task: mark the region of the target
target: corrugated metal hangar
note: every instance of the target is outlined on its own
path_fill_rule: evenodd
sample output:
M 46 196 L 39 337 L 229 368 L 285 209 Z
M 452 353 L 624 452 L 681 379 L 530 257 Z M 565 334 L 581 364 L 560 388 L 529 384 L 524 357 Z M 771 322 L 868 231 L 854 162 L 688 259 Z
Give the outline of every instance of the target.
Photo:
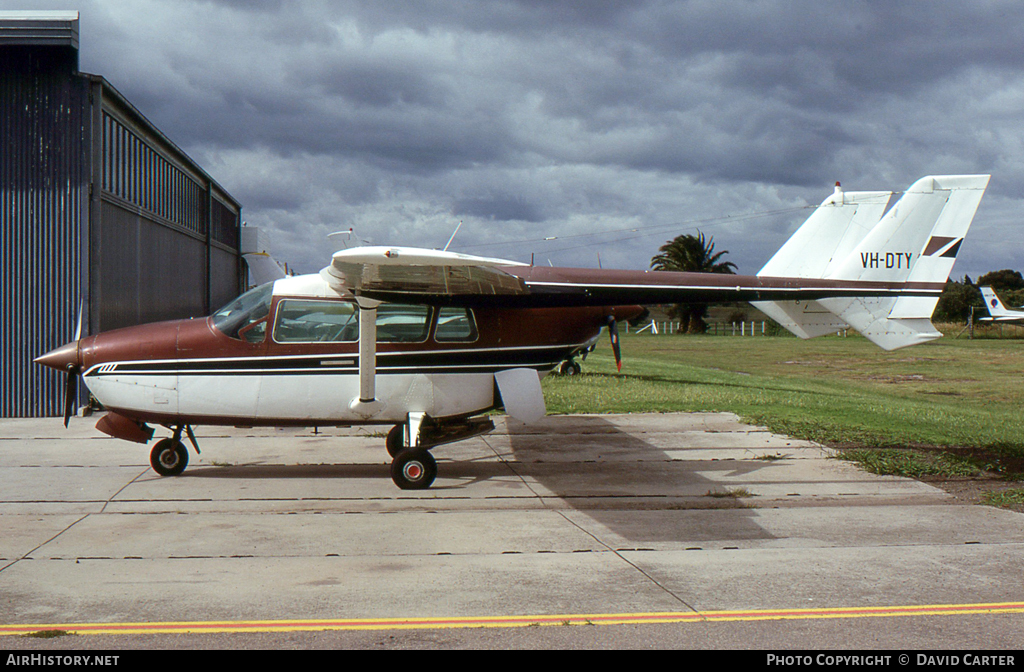
M 33 364 L 33 358 L 73 339 L 81 315 L 83 335 L 151 321 L 206 315 L 243 290 L 244 268 L 239 248 L 240 204 L 138 111 L 104 77 L 78 72 L 78 12 L 0 12 L 0 255 L 0 372 L 0 417 L 54 416 L 63 413 L 63 375 Z

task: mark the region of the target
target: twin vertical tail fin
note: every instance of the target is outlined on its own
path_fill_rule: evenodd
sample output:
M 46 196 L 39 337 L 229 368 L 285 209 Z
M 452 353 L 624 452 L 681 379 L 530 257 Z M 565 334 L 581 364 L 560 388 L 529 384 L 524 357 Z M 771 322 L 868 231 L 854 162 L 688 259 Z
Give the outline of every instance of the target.
M 931 316 L 989 180 L 990 175 L 930 176 L 916 181 L 890 210 L 882 214 L 891 192 L 842 192 L 839 186 L 757 275 L 762 276 L 810 278 L 877 284 L 878 296 L 833 297 L 809 301 L 755 302 L 756 306 L 799 337 L 810 338 L 850 326 L 884 349 L 890 350 L 932 340 L 941 336 L 931 322 Z

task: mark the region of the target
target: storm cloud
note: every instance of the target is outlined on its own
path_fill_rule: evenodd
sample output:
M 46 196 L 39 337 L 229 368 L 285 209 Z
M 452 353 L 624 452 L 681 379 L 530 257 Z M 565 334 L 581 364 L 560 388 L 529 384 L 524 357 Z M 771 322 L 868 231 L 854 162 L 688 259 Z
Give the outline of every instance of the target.
M 350 227 L 373 242 L 441 247 L 462 220 L 453 249 L 517 259 L 592 266 L 644 268 L 665 239 L 701 228 L 745 272 L 755 272 L 839 179 L 848 190 L 903 189 L 923 174 L 992 172 L 992 181 L 953 275 L 1024 266 L 1017 227 L 1024 184 L 1022 161 L 1024 63 L 1019 36 L 1024 7 L 1015 2 L 832 2 L 822 1 L 562 2 L 534 0 L 363 2 L 86 0 L 51 3 L 49 8 L 81 11 L 81 70 L 103 75 L 243 204 L 246 222 L 267 228 L 274 254 L 304 272 L 323 267 L 331 250 L 325 234 Z

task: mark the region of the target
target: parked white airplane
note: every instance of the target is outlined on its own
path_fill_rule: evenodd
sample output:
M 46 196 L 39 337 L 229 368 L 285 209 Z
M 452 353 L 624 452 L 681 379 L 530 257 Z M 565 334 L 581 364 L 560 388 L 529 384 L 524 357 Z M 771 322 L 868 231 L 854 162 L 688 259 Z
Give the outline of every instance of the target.
M 279 279 L 251 290 L 208 318 L 143 325 L 79 338 L 35 360 L 67 374 L 65 422 L 70 413 L 79 376 L 108 411 L 96 427 L 113 436 L 145 444 L 153 438 L 152 422 L 172 428 L 174 437 L 158 441 L 151 454 L 152 467 L 164 476 L 181 473 L 189 459 L 181 434 L 195 443 L 192 425 L 392 425 L 385 446 L 393 458 L 391 475 L 399 488 L 428 488 L 438 471 L 430 449 L 488 431 L 494 426 L 483 414 L 497 407 L 526 422 L 546 413 L 539 377 L 591 347 L 602 329 L 609 328 L 616 360 L 620 359 L 615 323 L 641 314 L 642 304 L 750 301 L 801 338 L 810 338 L 849 325 L 886 351 L 925 342 L 942 336 L 929 321 L 986 187 L 989 175 L 931 176 L 920 179 L 883 215 L 891 192 L 844 192 L 838 187 L 756 276 L 548 267 L 439 251 L 394 247 L 361 247 L 339 251 L 319 274 Z
M 977 321 L 990 322 L 1019 322 L 1024 321 L 1024 311 L 1014 310 L 1010 310 L 1004 307 L 1002 303 L 991 287 L 981 287 L 980 290 L 985 299 L 986 306 L 989 312 L 990 317 L 980 317 Z

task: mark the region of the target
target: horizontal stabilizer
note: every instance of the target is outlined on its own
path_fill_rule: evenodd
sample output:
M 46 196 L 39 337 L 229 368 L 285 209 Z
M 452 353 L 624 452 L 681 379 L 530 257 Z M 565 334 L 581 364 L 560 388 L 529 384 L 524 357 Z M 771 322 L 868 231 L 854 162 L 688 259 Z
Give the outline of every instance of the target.
M 848 322 L 851 326 L 878 346 L 886 350 L 892 350 L 940 338 L 942 334 L 931 323 L 930 316 L 915 318 L 890 318 L 890 313 L 896 300 L 891 298 L 826 298 L 819 301 L 826 308 Z
M 816 301 L 779 301 L 773 302 L 759 301 L 750 303 L 763 312 L 799 338 L 807 339 L 839 331 L 848 328 L 848 324 L 840 319 Z

